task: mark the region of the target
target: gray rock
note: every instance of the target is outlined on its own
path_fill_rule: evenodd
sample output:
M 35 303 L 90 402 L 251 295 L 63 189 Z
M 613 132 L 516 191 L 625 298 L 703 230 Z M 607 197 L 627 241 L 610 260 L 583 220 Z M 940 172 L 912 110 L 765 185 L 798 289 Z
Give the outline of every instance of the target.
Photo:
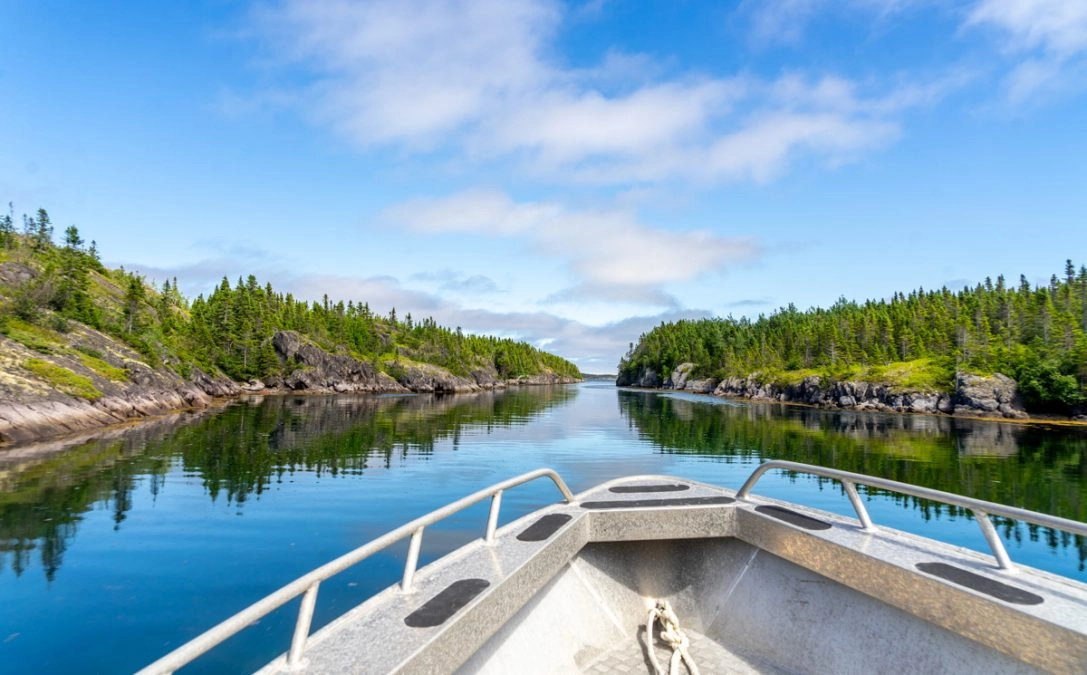
M 939 396 L 935 395 L 917 394 L 910 397 L 906 407 L 910 412 L 930 414 L 937 412 L 938 408 Z
M 652 388 L 660 387 L 662 383 L 659 376 L 651 369 L 646 369 L 644 373 L 634 382 L 634 386 Z
M 718 384 L 717 380 L 710 378 L 704 379 L 691 379 L 687 380 L 684 389 L 693 393 L 705 394 L 713 392 Z
M 955 389 L 952 400 L 953 414 L 962 415 L 1015 418 L 1025 418 L 1026 414 L 1014 380 L 998 373 L 991 376 L 983 376 L 960 372 L 955 376 Z
M 282 364 L 295 366 L 293 370 L 282 379 L 288 389 L 321 392 L 353 393 L 370 392 L 403 392 L 409 389 L 378 370 L 372 364 L 341 354 L 331 354 L 313 344 L 294 331 L 279 331 L 272 337 L 272 345 Z
M 695 367 L 695 364 L 689 362 L 680 364 L 676 367 L 668 379 L 664 382 L 663 387 L 680 390 L 684 389 L 689 378 Z
M 948 393 L 892 390 L 887 384 L 861 381 L 846 381 L 826 383 L 818 376 L 807 377 L 798 384 L 782 386 L 761 382 L 758 373 L 746 377 L 730 376 L 714 384 L 712 380 L 697 380 L 690 377 L 694 364 L 681 364 L 670 375 L 664 386 L 690 391 L 711 392 L 717 396 L 804 403 L 817 406 L 868 410 L 1013 418 L 1018 419 L 1027 417 L 1014 381 L 1001 374 L 986 377 L 965 373 L 956 373 L 954 392 Z M 659 377 L 650 369 L 633 378 L 626 376 L 636 387 L 662 387 Z
M 939 397 L 937 403 L 937 410 L 942 413 L 947 414 L 951 414 L 954 409 L 951 396 L 945 394 Z

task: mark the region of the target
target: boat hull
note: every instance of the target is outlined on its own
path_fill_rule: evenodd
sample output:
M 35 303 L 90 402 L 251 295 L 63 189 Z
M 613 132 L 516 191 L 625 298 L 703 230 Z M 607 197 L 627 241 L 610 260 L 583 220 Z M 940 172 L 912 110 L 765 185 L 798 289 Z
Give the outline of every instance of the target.
M 1082 584 L 1027 568 L 1014 572 L 998 569 L 990 556 L 885 528 L 866 529 L 855 520 L 758 497 L 737 499 L 734 491 L 671 477 L 636 477 L 604 484 L 578 496 L 574 502 L 547 508 L 501 528 L 492 542 L 477 541 L 418 571 L 410 594 L 391 587 L 310 636 L 302 664 L 304 673 L 383 672 L 480 673 L 649 672 L 653 653 L 666 663 L 670 652 L 644 630 L 648 608 L 657 600 L 669 600 L 692 639 L 692 654 L 709 662 L 701 671 L 821 673 L 826 672 L 1083 672 L 1087 657 L 1087 588 Z M 295 672 L 282 656 L 261 672 Z

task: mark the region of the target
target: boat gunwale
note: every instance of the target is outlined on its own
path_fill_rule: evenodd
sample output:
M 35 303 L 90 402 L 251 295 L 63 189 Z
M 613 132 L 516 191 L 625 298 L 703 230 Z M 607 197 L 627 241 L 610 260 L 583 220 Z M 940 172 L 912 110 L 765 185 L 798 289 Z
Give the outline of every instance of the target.
M 257 617 L 250 617 L 249 614 L 256 609 L 258 605 L 264 610 L 260 617 L 264 615 L 292 599 L 307 592 L 307 587 L 319 583 L 322 579 L 315 581 L 311 578 L 318 571 L 330 569 L 334 564 L 341 563 L 344 567 L 329 574 L 329 577 L 365 558 L 369 555 L 409 536 L 416 530 L 420 531 L 423 526 L 442 519 L 435 517 L 432 521 L 428 519 L 439 513 L 448 514 L 452 508 L 459 505 L 462 509 L 479 502 L 488 496 L 492 496 L 492 507 L 495 501 L 500 501 L 500 494 L 503 489 L 518 480 L 527 476 L 533 476 L 529 480 L 540 477 L 552 477 L 552 480 L 558 479 L 556 482 L 564 496 L 566 504 L 556 503 L 534 511 L 498 529 L 503 540 L 512 536 L 510 533 L 530 518 L 538 517 L 543 513 L 554 513 L 558 511 L 563 511 L 577 514 L 570 523 L 563 525 L 560 530 L 565 531 L 574 526 L 575 523 L 587 523 L 583 526 L 586 539 L 582 544 L 600 542 L 628 540 L 637 540 L 633 538 L 611 539 L 604 533 L 603 524 L 608 523 L 618 523 L 626 521 L 637 522 L 639 513 L 673 514 L 657 519 L 664 521 L 678 519 L 683 512 L 689 513 L 689 509 L 697 509 L 705 512 L 724 513 L 734 513 L 738 511 L 743 511 L 763 520 L 769 521 L 774 519 L 764 514 L 756 513 L 755 507 L 763 503 L 780 505 L 792 509 L 804 511 L 822 518 L 829 517 L 838 524 L 840 532 L 849 532 L 854 535 L 861 534 L 866 536 L 875 535 L 878 540 L 881 535 L 889 535 L 896 538 L 902 535 L 922 543 L 931 548 L 933 544 L 942 547 L 947 547 L 956 553 L 968 553 L 976 566 L 982 568 L 987 572 L 1002 576 L 1010 570 L 992 568 L 991 564 L 985 564 L 982 560 L 989 560 L 985 555 L 971 549 L 967 549 L 924 537 L 920 535 L 914 535 L 887 527 L 877 530 L 864 528 L 862 518 L 860 527 L 856 526 L 856 521 L 848 517 L 814 508 L 801 504 L 754 495 L 750 495 L 750 487 L 745 483 L 747 491 L 741 498 L 741 492 L 735 492 L 731 489 L 681 477 L 658 474 L 642 474 L 617 478 L 603 482 L 572 496 L 568 489 L 562 490 L 565 485 L 555 472 L 549 469 L 540 469 L 523 475 L 516 478 L 507 480 L 463 498 L 441 508 L 437 509 L 394 530 L 330 562 L 303 576 L 291 583 L 231 617 L 208 631 L 163 657 L 151 665 L 140 671 L 140 675 L 149 673 L 172 672 L 175 668 L 190 662 L 197 658 L 208 650 L 226 640 L 253 622 Z M 580 508 L 580 504 L 587 495 L 606 493 L 610 487 L 621 485 L 630 485 L 650 481 L 661 481 L 659 480 L 680 481 L 688 485 L 720 494 L 734 495 L 738 498 L 733 504 L 725 505 L 676 505 L 663 508 L 640 508 L 633 504 L 627 508 L 620 507 L 605 514 Z M 317 642 L 321 642 L 330 635 L 334 626 L 339 626 L 351 615 L 358 615 L 359 610 L 382 597 L 403 597 L 411 594 L 404 592 L 403 588 L 395 585 L 370 598 L 351 610 L 333 620 L 330 624 L 311 634 L 307 630 L 296 654 L 300 656 L 303 650 Z M 440 558 L 424 568 L 426 570 L 440 569 L 444 566 L 455 564 L 456 559 L 463 559 L 470 551 L 477 551 L 482 547 L 493 548 L 494 543 L 495 523 L 496 518 L 492 517 L 488 523 L 487 535 L 483 538 L 476 539 L 463 547 Z M 224 628 L 228 624 L 232 624 L 228 627 L 229 633 L 195 653 L 187 660 L 171 668 L 163 667 L 169 665 L 174 665 L 168 659 L 177 657 L 180 652 L 199 640 L 206 638 L 211 633 Z M 819 467 L 789 462 L 780 463 L 772 461 L 759 465 L 752 474 L 752 477 L 748 479 L 748 483 L 752 483 L 752 478 L 756 478 L 769 470 L 777 468 L 794 471 L 810 469 L 816 470 L 808 472 L 818 475 L 820 471 L 824 471 L 823 467 Z M 745 529 L 740 522 L 732 522 L 734 518 L 730 516 L 725 519 L 731 522 L 726 523 L 722 522 L 720 525 L 732 531 L 726 536 L 732 536 L 749 544 L 775 555 L 781 555 L 774 550 L 774 546 L 766 547 L 755 542 L 759 537 L 750 537 L 744 533 Z M 779 521 L 775 523 L 779 532 L 786 532 L 793 531 L 797 534 L 806 535 L 824 543 L 836 546 L 842 546 L 841 542 L 836 542 L 821 536 L 806 532 L 791 524 Z M 292 661 L 288 652 L 275 659 L 265 667 L 266 671 L 279 667 L 285 666 L 289 669 L 296 669 L 304 664 L 302 660 L 297 658 Z M 1059 580 L 1074 583 L 1075 581 L 1060 577 L 1054 577 L 1043 571 L 1032 568 L 1026 568 L 1032 574 L 1037 574 L 1051 583 L 1055 580 Z M 352 562 L 345 562 L 348 558 L 356 554 L 363 549 L 376 546 L 381 542 L 381 546 Z M 850 477 L 856 477 L 859 482 L 875 479 L 879 482 L 884 482 L 884 479 L 845 472 L 839 472 Z M 543 550 L 551 544 L 547 542 L 542 542 L 541 547 L 531 554 L 526 562 L 530 561 Z M 291 588 L 292 594 L 266 609 L 264 605 L 271 603 L 273 598 L 278 599 L 288 591 Z M 936 582 L 963 592 L 973 593 L 973 591 L 950 585 L 947 581 L 940 580 Z M 937 491 L 933 491 L 904 483 L 899 485 L 936 494 L 944 494 Z M 478 598 L 470 603 L 465 609 L 465 614 L 470 614 L 478 603 Z M 920 575 L 924 577 L 922 573 L 915 569 L 902 567 L 902 570 L 914 575 Z M 695 537 L 699 535 L 685 534 L 676 538 L 687 538 Z M 496 589 L 492 588 L 481 594 L 484 598 Z M 645 539 L 660 539 L 668 537 L 658 535 L 649 537 Z M 417 655 L 426 649 L 428 645 L 425 644 L 417 650 Z M 948 493 L 946 494 L 957 499 L 970 499 Z M 509 580 L 509 575 L 501 580 L 504 585 Z M 969 501 L 985 504 L 990 504 L 979 500 L 971 500 Z M 576 556 L 578 548 L 571 553 L 571 557 Z M 846 581 L 846 585 L 862 591 Z M 858 551 L 852 551 L 860 555 L 869 555 Z M 716 534 L 703 535 L 711 537 L 722 535 Z M 1073 521 L 1067 521 L 1077 525 L 1084 525 Z M 932 577 L 926 577 L 931 581 L 937 581 Z M 449 627 L 444 627 L 437 632 L 441 632 Z M 621 499 L 615 501 L 634 501 Z M 991 598 L 982 600 L 992 602 Z M 394 535 L 399 535 L 392 539 L 388 539 Z M 303 607 L 307 604 L 304 598 Z M 832 478 L 837 478 L 837 476 L 826 476 Z M 304 610 L 300 609 L 300 617 Z M 494 500 L 497 492 L 498 499 Z M 314 640 L 320 636 L 321 640 Z M 1025 614 L 1032 615 L 1029 611 Z M 720 529 L 714 526 L 714 530 Z M 409 551 L 409 558 L 412 556 Z M 312 605 L 309 610 L 312 612 Z M 895 481 L 886 481 L 891 483 Z M 998 507 L 1002 505 L 993 505 Z M 1043 516 L 1046 514 L 1037 514 Z M 240 623 L 242 625 L 234 625 Z

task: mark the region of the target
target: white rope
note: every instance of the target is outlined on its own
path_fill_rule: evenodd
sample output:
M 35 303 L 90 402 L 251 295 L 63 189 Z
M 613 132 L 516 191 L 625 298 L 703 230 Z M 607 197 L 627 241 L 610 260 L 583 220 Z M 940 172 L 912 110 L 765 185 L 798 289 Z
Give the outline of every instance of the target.
M 685 632 L 680 628 L 678 618 L 667 601 L 656 601 L 648 613 L 646 628 L 647 646 L 656 675 L 664 675 L 656 656 L 653 635 L 653 626 L 656 621 L 660 623 L 660 638 L 666 642 L 673 650 L 667 675 L 679 675 L 679 665 L 682 659 L 691 675 L 701 675 L 688 650 L 690 642 Z

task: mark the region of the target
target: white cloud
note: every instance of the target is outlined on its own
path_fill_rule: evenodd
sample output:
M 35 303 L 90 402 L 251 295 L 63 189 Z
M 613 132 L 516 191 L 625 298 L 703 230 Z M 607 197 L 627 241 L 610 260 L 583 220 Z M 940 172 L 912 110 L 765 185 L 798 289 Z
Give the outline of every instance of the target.
M 968 25 L 988 24 L 1001 29 L 1010 37 L 1009 48 L 1018 51 L 1028 51 L 1038 49 L 1054 55 L 1067 57 L 1087 50 L 1087 4 L 1079 0 L 981 0 L 974 8 L 967 21 Z
M 794 154 L 805 150 L 833 163 L 847 162 L 863 152 L 886 144 L 896 139 L 900 133 L 896 124 L 874 120 L 849 122 L 832 113 L 775 113 L 753 121 L 742 133 L 733 134 L 720 139 L 711 147 L 708 158 L 710 167 L 718 174 L 733 177 L 750 177 L 758 181 L 766 181 L 780 173 Z
M 750 238 L 728 237 L 706 231 L 676 231 L 653 228 L 641 223 L 632 212 L 621 209 L 606 209 L 573 211 L 554 203 L 517 203 L 496 191 L 471 191 L 440 199 L 423 199 L 398 205 L 385 211 L 386 222 L 421 232 L 488 234 L 517 237 L 528 241 L 539 253 L 565 261 L 578 281 L 576 292 L 581 296 L 609 300 L 626 297 L 673 305 L 674 301 L 656 290 L 660 285 L 693 279 L 757 255 L 758 247 Z M 568 297 L 574 291 L 567 291 L 555 298 Z
M 562 213 L 561 207 L 551 204 L 515 204 L 501 192 L 485 190 L 463 192 L 450 197 L 438 199 L 420 199 L 390 207 L 384 213 L 385 219 L 420 232 L 435 233 L 447 232 L 510 235 L 531 231 L 557 219 Z
M 806 78 L 792 73 L 769 81 L 749 75 L 715 76 L 683 72 L 669 78 L 646 56 L 609 50 L 598 67 L 566 68 L 552 52 L 559 25 L 569 15 L 564 5 L 550 0 L 458 0 L 454 2 L 404 1 L 283 0 L 253 15 L 260 34 L 268 37 L 285 66 L 301 65 L 313 83 L 302 97 L 312 115 L 362 147 L 390 147 L 412 152 L 446 152 L 478 162 L 513 158 L 522 169 L 555 181 L 614 185 L 669 180 L 763 180 L 788 170 L 792 160 L 809 155 L 837 164 L 882 146 L 898 135 L 896 114 L 920 101 L 908 95 L 909 85 L 895 85 L 887 91 L 871 91 L 843 78 Z M 784 117 L 793 123 L 779 133 L 760 121 Z M 902 1 L 853 0 L 890 11 Z M 818 7 L 819 1 L 779 3 L 782 8 Z
M 851 16 L 863 15 L 867 19 L 874 16 L 878 19 L 877 27 L 884 21 L 913 7 L 924 4 L 932 4 L 932 0 L 746 0 L 740 6 L 740 13 L 747 16 L 751 23 L 750 35 L 759 44 L 797 44 L 801 42 L 808 23 L 819 13 L 834 12 Z
M 711 118 L 722 113 L 737 92 L 737 84 L 718 81 L 704 81 L 695 83 L 647 85 L 625 96 L 606 97 L 598 91 L 570 92 L 544 92 L 537 99 L 513 106 L 493 124 L 493 141 L 499 150 L 512 151 L 527 150 L 537 154 L 544 165 L 556 168 L 591 160 L 596 157 L 641 157 L 653 152 L 700 138 Z
M 483 115 L 495 100 L 515 95 L 550 75 L 538 52 L 559 21 L 558 9 L 552 3 L 532 0 L 511 0 L 435 2 L 424 0 L 381 0 L 354 3 L 347 0 L 289 0 L 257 11 L 255 19 L 288 61 L 311 63 L 321 74 L 320 86 L 315 89 L 319 113 L 358 143 L 402 142 L 411 145 L 426 143 Z
M 1006 40 L 1004 48 L 1017 59 L 1005 81 L 1008 100 L 1018 104 L 1032 101 L 1040 94 L 1051 95 L 1079 91 L 1087 87 L 1087 4 L 1081 0 L 980 0 L 966 20 L 966 26 L 995 28 Z

